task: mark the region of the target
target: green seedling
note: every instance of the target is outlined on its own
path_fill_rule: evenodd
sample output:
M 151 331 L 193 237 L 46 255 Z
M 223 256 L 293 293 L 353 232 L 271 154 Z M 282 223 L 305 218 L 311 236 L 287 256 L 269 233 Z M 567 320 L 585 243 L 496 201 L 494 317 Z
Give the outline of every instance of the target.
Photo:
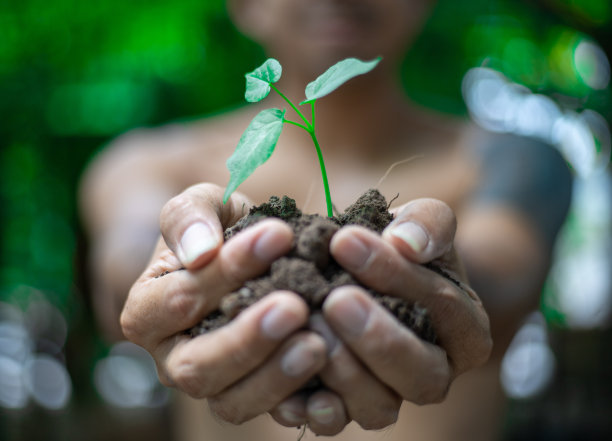
M 297 126 L 305 130 L 310 136 L 314 144 L 320 165 L 326 200 L 328 217 L 333 217 L 333 208 L 325 166 L 321 149 L 315 133 L 315 101 L 327 95 L 352 78 L 367 73 L 376 67 L 381 59 L 380 57 L 370 61 L 363 61 L 353 58 L 346 59 L 335 64 L 314 81 L 308 84 L 305 90 L 306 99 L 298 104 L 301 106 L 310 104 L 311 112 L 311 120 L 307 119 L 295 104 L 282 93 L 274 84 L 280 80 L 283 69 L 277 60 L 270 58 L 259 67 L 246 75 L 246 84 L 245 99 L 249 102 L 260 102 L 273 90 L 281 96 L 297 114 L 302 122 L 298 122 L 285 119 L 286 111 L 274 108 L 263 110 L 255 116 L 241 137 L 235 151 L 226 163 L 231 176 L 225 192 L 223 202 L 227 201 L 236 188 L 254 172 L 256 168 L 265 163 L 269 159 L 275 148 L 285 123 Z

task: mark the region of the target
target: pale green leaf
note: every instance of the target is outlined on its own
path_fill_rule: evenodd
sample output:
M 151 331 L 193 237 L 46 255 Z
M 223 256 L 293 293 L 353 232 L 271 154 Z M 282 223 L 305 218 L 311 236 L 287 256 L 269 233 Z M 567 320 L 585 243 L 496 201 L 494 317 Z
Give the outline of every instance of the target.
M 251 122 L 241 137 L 237 146 L 231 157 L 227 160 L 226 164 L 230 174 L 230 180 L 226 188 L 223 201 L 225 203 L 238 186 L 252 174 L 255 169 L 267 161 L 273 152 L 282 130 L 285 111 L 277 109 L 266 109 L 257 114 Z
M 245 75 L 246 81 L 245 99 L 249 102 L 258 102 L 265 98 L 270 93 L 270 83 L 275 83 L 280 79 L 282 72 L 282 68 L 279 62 L 275 59 L 269 57 L 263 64 L 253 71 Z
M 348 58 L 339 62 L 332 66 L 315 80 L 307 85 L 305 93 L 307 99 L 300 104 L 309 103 L 330 93 L 339 87 L 347 81 L 355 77 L 369 72 L 377 66 L 381 59 L 380 57 L 370 61 L 364 61 L 354 58 Z

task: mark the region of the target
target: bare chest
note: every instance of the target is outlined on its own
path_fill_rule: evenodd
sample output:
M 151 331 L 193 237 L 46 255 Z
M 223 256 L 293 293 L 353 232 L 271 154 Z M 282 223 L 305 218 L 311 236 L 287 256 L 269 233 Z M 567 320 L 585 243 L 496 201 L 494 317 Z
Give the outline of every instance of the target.
M 344 161 L 329 161 L 326 167 L 332 201 L 337 210 L 342 211 L 369 188 L 377 188 L 389 201 L 393 200 L 392 206 L 397 206 L 417 198 L 429 197 L 442 200 L 457 210 L 473 188 L 476 178 L 476 173 L 469 161 L 420 157 L 401 160 L 385 159 L 378 160 L 351 158 Z M 314 159 L 297 158 L 293 160 L 272 162 L 256 172 L 240 189 L 257 202 L 265 201 L 272 195 L 287 195 L 295 199 L 304 212 L 325 213 L 325 195 L 321 172 L 318 162 Z
M 349 150 L 343 155 L 325 154 L 326 171 L 333 204 L 338 211 L 342 211 L 369 188 L 378 188 L 388 201 L 394 199 L 393 206 L 400 205 L 416 198 L 429 197 L 442 200 L 455 209 L 459 209 L 462 202 L 472 189 L 477 178 L 475 167 L 462 149 L 455 148 L 442 152 L 416 153 L 399 149 L 392 154 L 376 154 L 360 155 Z M 314 149 L 311 145 L 299 146 L 288 138 L 282 139 L 271 158 L 240 185 L 237 191 L 244 193 L 256 203 L 266 202 L 271 195 L 293 197 L 304 212 L 324 214 L 326 205 L 321 169 Z M 172 172 L 175 182 L 180 182 L 180 189 L 201 182 L 210 182 L 223 186 L 227 185 L 230 176 L 224 163 L 235 147 L 228 141 L 209 149 L 204 155 L 201 148 L 193 148 L 182 156 Z

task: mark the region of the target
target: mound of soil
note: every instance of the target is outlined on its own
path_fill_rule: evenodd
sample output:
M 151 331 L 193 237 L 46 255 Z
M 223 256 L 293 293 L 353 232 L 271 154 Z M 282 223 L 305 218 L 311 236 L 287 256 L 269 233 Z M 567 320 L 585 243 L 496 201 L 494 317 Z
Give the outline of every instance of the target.
M 270 198 L 269 202 L 252 208 L 247 215 L 225 231 L 225 241 L 244 229 L 266 218 L 271 217 L 282 219 L 292 227 L 295 235 L 294 246 L 288 254 L 275 261 L 268 272 L 260 277 L 249 281 L 237 291 L 226 295 L 222 300 L 218 309 L 210 314 L 189 331 L 192 336 L 196 336 L 224 325 L 234 318 L 238 313 L 266 295 L 276 290 L 289 290 L 299 294 L 304 298 L 313 313 L 320 309 L 326 297 L 334 288 L 344 285 L 359 285 L 365 288 L 376 300 L 425 341 L 435 343 L 436 337 L 426 310 L 418 305 L 402 299 L 380 294 L 362 285 L 340 266 L 329 253 L 329 242 L 337 230 L 346 225 L 360 225 L 380 233 L 394 218 L 389 212 L 386 200 L 377 190 L 369 190 L 343 213 L 332 218 L 322 217 L 318 215 L 304 214 L 297 208 L 294 200 L 287 197 L 279 198 L 274 196 Z

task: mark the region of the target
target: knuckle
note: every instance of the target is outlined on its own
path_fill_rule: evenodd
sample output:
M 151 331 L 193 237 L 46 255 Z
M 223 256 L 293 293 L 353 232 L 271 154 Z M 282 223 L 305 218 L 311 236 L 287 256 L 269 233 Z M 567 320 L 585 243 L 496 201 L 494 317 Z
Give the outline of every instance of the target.
M 458 293 L 457 288 L 450 282 L 444 281 L 436 291 L 435 304 L 437 322 L 444 322 L 450 317 L 455 316 L 462 310 L 463 320 L 454 331 L 455 345 L 451 355 L 454 369 L 457 375 L 469 369 L 483 365 L 488 361 L 493 348 L 493 341 L 490 331 L 489 317 L 481 306 L 475 305 L 471 302 L 467 302 L 463 293 Z
M 448 392 L 449 386 L 448 382 L 444 382 L 427 388 L 423 388 L 420 393 L 413 398 L 412 402 L 418 405 L 436 404 L 443 402 L 446 397 Z
M 442 216 L 448 221 L 451 226 L 456 226 L 457 222 L 457 220 L 454 212 L 450 207 L 450 206 L 445 203 L 441 201 L 438 201 L 439 205 L 439 210 Z
M 172 380 L 165 368 L 163 361 L 158 359 L 154 358 L 157 374 L 160 383 L 164 386 L 170 388 L 175 388 L 176 384 Z
M 160 216 L 162 227 L 166 226 L 168 221 L 175 217 L 177 213 L 183 212 L 190 207 L 193 203 L 191 199 L 186 192 L 175 196 L 165 203 L 161 211 Z
M 236 366 L 243 366 L 247 365 L 252 364 L 253 356 L 254 355 L 250 349 L 251 345 L 239 344 L 243 342 L 242 341 L 232 344 L 232 349 L 229 355 L 231 357 L 232 363 Z
M 223 210 L 222 212 L 221 221 L 223 225 L 230 225 L 234 223 L 248 213 L 253 204 L 248 198 L 239 192 L 235 192 L 231 194 L 228 203 L 228 210 Z M 224 190 L 222 188 L 219 193 L 223 194 Z
M 199 183 L 191 186 L 186 189 L 185 193 L 192 195 L 197 198 L 204 198 L 208 200 L 217 199 L 221 197 L 224 193 L 224 189 L 218 185 L 213 183 Z
M 438 321 L 443 321 L 448 317 L 456 314 L 458 305 L 462 301 L 457 294 L 457 288 L 448 280 L 445 279 L 438 283 L 434 291 L 434 296 L 432 297 L 432 301 L 437 314 L 441 319 Z
M 393 254 L 388 253 L 386 248 L 384 248 L 374 252 L 373 256 L 367 263 L 368 266 L 363 269 L 372 273 L 375 278 L 375 282 L 378 291 L 385 292 L 393 292 L 396 288 L 398 281 L 398 274 L 402 274 L 404 271 L 403 261 L 399 259 Z
M 167 291 L 165 297 L 168 316 L 172 316 L 177 321 L 181 323 L 192 323 L 198 320 L 205 298 L 205 296 L 200 296 L 195 292 L 184 287 L 178 287 L 180 288 Z
M 236 425 L 242 424 L 250 419 L 250 416 L 246 414 L 228 400 L 223 398 L 222 396 L 216 396 L 208 399 L 209 408 L 215 416 L 223 421 Z
M 207 396 L 206 383 L 201 377 L 201 373 L 193 359 L 183 359 L 168 367 L 168 376 L 170 381 L 173 385 L 193 398 L 204 398 Z
M 436 219 L 441 219 L 447 222 L 451 227 L 457 223 L 455 214 L 448 204 L 438 199 L 428 198 L 430 199 L 425 199 L 430 206 L 430 211 L 434 214 Z
M 139 282 L 137 282 L 130 290 L 119 317 L 119 324 L 122 332 L 125 338 L 130 341 L 137 344 L 142 345 L 146 331 L 144 330 L 145 324 L 143 323 L 142 310 L 139 299 L 141 296 L 141 290 L 139 287 Z
M 120 325 L 122 332 L 126 339 L 132 342 L 137 344 L 141 343 L 142 337 L 141 327 L 138 319 L 128 311 L 130 310 L 125 307 L 120 316 Z
M 240 255 L 232 254 L 224 263 L 222 269 L 223 279 L 227 282 L 229 286 L 237 286 L 241 285 L 244 280 L 243 271 L 244 266 L 243 264 L 243 260 Z
M 197 209 L 207 205 L 214 205 L 212 201 L 219 200 L 220 188 L 213 184 L 198 184 L 188 188 L 180 194 L 175 196 L 166 202 L 163 206 L 160 213 L 160 223 L 162 234 L 166 239 L 166 234 L 174 229 L 177 220 L 184 219 L 186 213 L 192 213 L 201 211 Z
M 220 275 L 224 285 L 232 289 L 242 286 L 245 281 L 249 278 L 247 272 L 255 266 L 257 265 L 255 261 L 248 262 L 248 257 L 244 254 L 250 252 L 250 250 L 237 247 L 233 247 L 228 249 L 222 249 L 221 263 L 220 268 Z

